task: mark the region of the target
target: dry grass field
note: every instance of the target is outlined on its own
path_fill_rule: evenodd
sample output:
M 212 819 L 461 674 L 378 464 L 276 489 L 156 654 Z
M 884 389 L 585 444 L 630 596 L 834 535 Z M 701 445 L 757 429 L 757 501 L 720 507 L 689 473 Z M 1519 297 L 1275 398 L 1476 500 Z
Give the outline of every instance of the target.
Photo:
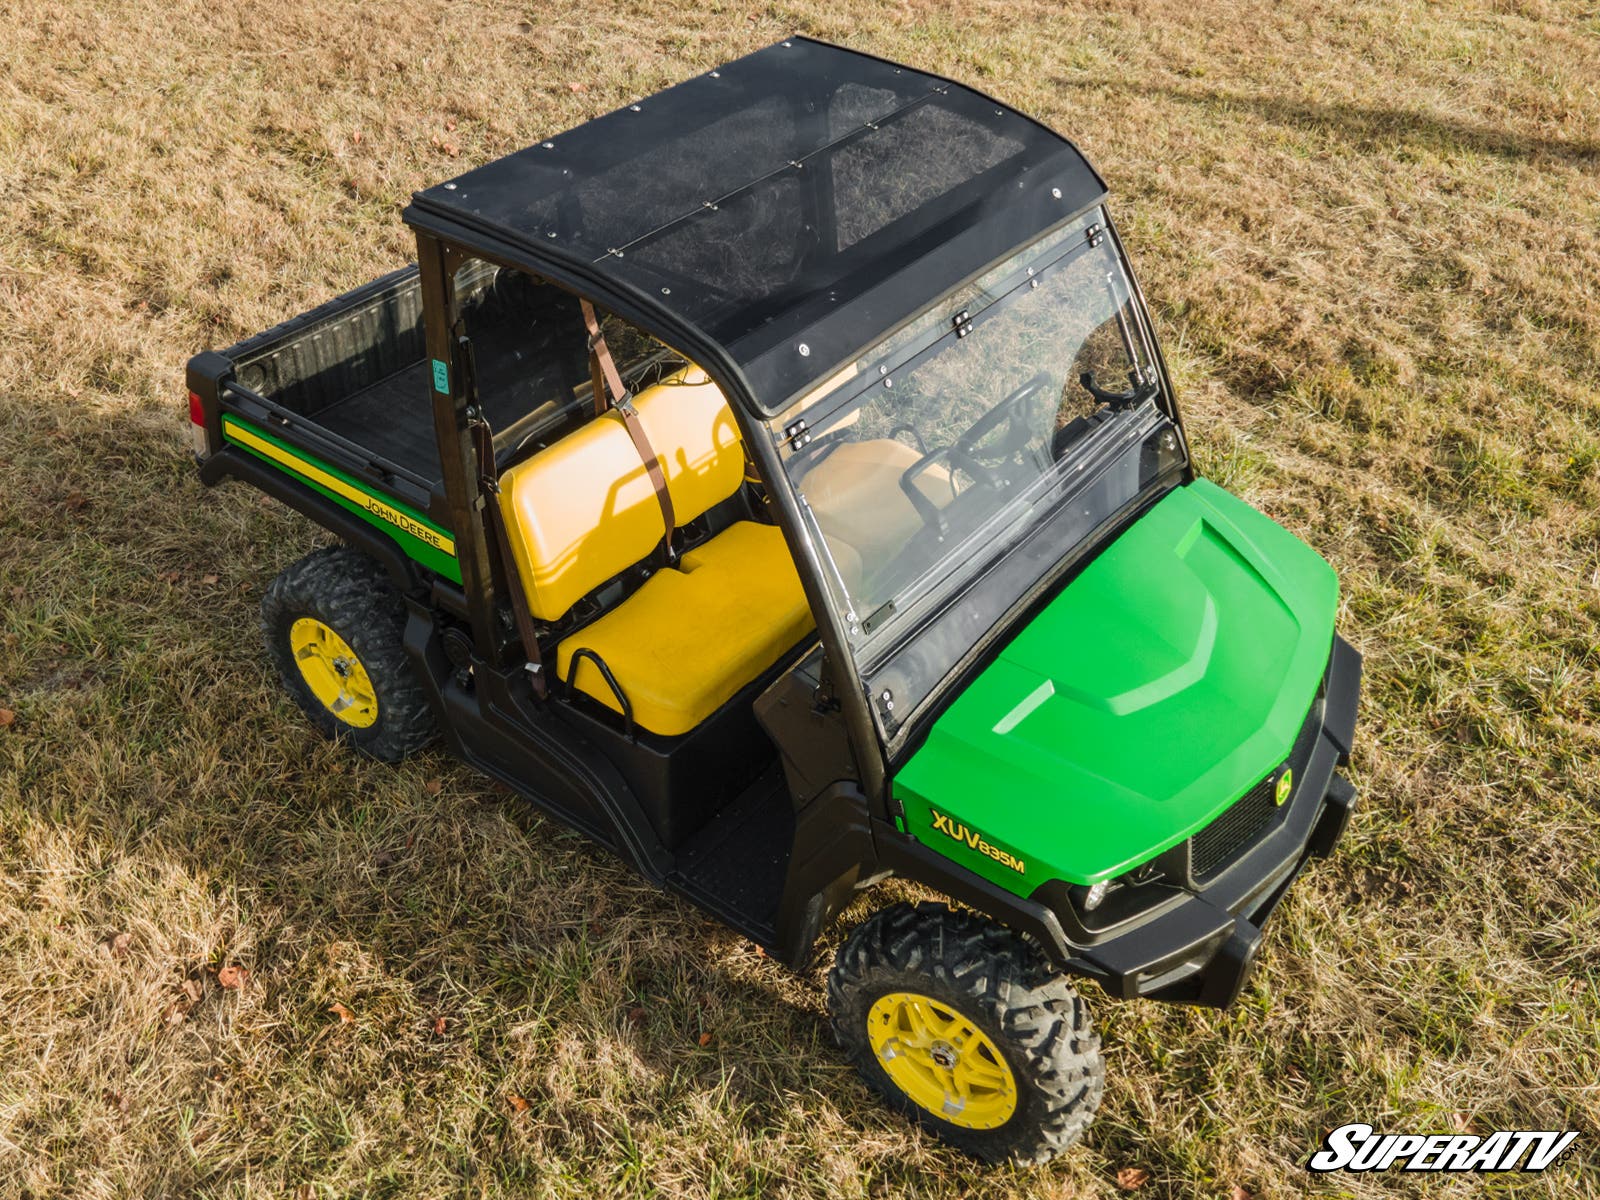
M 896 3 L 739 0 L 514 3 L 0 0 L 0 1052 L 0 1197 L 956 1196 L 1169 1197 L 1600 1195 L 1600 11 L 1585 0 L 1362 0 Z M 1044 1171 L 981 1168 L 916 1133 L 874 1103 L 834 1051 L 822 1018 L 821 966 L 799 978 L 437 753 L 392 770 L 339 753 L 314 737 L 270 678 L 255 626 L 259 593 L 318 531 L 242 486 L 204 492 L 186 454 L 183 359 L 293 315 L 410 257 L 398 210 L 415 189 L 793 32 L 818 34 L 972 82 L 1067 131 L 1102 169 L 1157 317 L 1203 469 L 1317 546 L 1341 571 L 1344 631 L 1367 656 L 1357 819 L 1337 858 L 1310 869 L 1269 929 L 1263 968 L 1226 1015 L 1092 999 L 1112 1076 L 1101 1119 L 1083 1146 Z M 1563 1165 L 1546 1176 L 1310 1178 L 1301 1165 L 1327 1128 L 1352 1119 L 1400 1130 L 1582 1129 Z M 1115 1182 L 1126 1167 L 1149 1173 L 1132 1193 Z

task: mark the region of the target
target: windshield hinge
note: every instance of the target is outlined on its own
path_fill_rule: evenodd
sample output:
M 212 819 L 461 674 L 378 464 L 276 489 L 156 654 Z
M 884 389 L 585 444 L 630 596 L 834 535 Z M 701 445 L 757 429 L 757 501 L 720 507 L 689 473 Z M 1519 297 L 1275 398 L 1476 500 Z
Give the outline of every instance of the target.
M 972 320 L 969 310 L 963 309 L 952 318 L 952 324 L 958 338 L 963 338 L 971 332 Z
M 808 424 L 803 418 L 792 423 L 784 428 L 784 436 L 791 450 L 797 450 L 811 441 L 813 436 L 809 430 Z
M 1086 239 L 1089 247 L 1094 248 L 1099 246 L 1104 236 L 1104 229 L 1100 224 L 1096 223 L 1089 226 L 1086 232 Z

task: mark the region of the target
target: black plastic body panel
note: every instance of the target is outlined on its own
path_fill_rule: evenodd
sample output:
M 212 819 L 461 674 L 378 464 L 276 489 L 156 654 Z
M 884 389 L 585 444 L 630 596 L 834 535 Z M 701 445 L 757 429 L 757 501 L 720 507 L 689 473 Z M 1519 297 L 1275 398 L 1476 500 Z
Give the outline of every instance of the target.
M 598 747 L 616 766 L 663 846 L 673 851 L 761 773 L 774 759 L 774 748 L 755 717 L 754 702 L 784 668 L 780 665 L 745 687 L 719 709 L 688 733 L 668 739 L 637 728 L 631 736 L 619 725 L 616 715 L 580 697 L 575 703 L 552 703 L 544 706 L 552 720 Z

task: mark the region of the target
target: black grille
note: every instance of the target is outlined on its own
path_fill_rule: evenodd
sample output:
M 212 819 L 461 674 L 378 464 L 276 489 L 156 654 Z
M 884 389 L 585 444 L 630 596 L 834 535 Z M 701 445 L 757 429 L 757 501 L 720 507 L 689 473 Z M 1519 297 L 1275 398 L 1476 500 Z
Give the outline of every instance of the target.
M 1190 873 L 1197 880 L 1204 880 L 1216 874 L 1259 838 L 1272 821 L 1278 810 L 1275 800 L 1276 784 L 1282 770 L 1274 770 L 1211 823 L 1192 837 Z

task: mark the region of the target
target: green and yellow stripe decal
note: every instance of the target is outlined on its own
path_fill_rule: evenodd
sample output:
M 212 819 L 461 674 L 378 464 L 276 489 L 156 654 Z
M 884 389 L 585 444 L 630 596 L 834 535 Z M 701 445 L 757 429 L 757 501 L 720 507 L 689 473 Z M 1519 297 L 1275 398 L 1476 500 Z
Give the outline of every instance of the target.
M 461 579 L 453 535 L 409 506 L 378 496 L 332 465 L 292 448 L 267 431 L 226 413 L 222 420 L 223 438 L 228 442 L 295 475 L 301 482 L 393 537 L 407 555 L 425 567 L 458 583 Z

